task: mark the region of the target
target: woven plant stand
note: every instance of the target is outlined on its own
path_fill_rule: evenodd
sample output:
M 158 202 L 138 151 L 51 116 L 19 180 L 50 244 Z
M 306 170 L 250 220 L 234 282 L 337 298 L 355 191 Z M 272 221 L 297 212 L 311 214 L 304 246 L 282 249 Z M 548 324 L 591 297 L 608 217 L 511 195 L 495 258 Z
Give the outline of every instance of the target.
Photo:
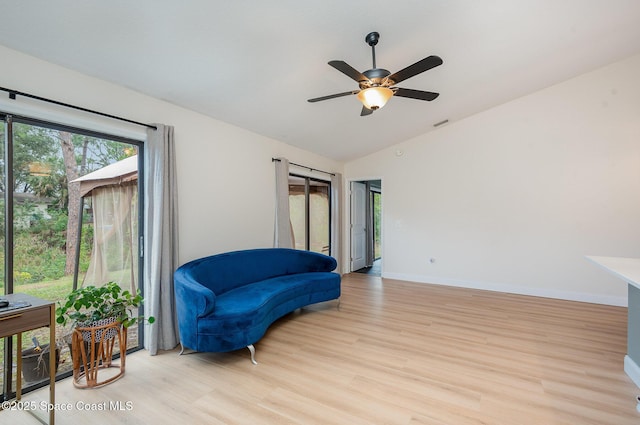
M 89 324 L 79 324 L 73 329 L 72 338 L 73 380 L 74 386 L 78 388 L 94 388 L 106 385 L 118 379 L 124 375 L 125 371 L 127 336 L 127 329 L 119 322 L 113 320 L 106 323 L 102 321 Z M 120 357 L 118 362 L 113 363 L 113 353 L 116 340 L 120 351 Z M 103 372 L 99 378 L 99 371 Z

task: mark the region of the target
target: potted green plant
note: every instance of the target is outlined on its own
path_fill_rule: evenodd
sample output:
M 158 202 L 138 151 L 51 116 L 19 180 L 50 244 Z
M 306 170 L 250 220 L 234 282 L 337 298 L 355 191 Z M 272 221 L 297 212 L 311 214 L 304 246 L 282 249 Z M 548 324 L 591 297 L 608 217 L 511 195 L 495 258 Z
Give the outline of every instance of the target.
M 154 323 L 155 319 L 151 316 L 146 319 L 142 316 L 138 315 L 137 310 L 143 303 L 143 298 L 139 290 L 134 293 L 122 289 L 116 282 L 110 282 L 100 287 L 88 286 L 72 291 L 64 302 L 59 302 L 56 311 L 56 323 L 65 326 L 71 324 L 72 330 L 70 350 L 73 362 L 74 385 L 83 388 L 100 386 L 119 378 L 124 374 L 124 359 L 126 354 L 127 328 L 140 321 Z M 98 370 L 108 367 L 119 367 L 121 372 L 104 381 L 98 381 Z M 121 356 L 119 365 L 112 365 L 112 359 L 114 344 L 117 339 Z
M 115 282 L 110 282 L 100 287 L 88 286 L 77 289 L 71 292 L 64 303 L 59 302 L 56 311 L 56 322 L 64 326 L 71 323 L 72 327 L 79 327 L 91 326 L 95 322 L 107 320 L 121 323 L 126 328 L 145 318 L 133 312 L 143 304 L 143 298 L 139 290 L 135 294 L 123 289 Z M 155 318 L 151 316 L 145 320 L 149 323 L 154 323 Z

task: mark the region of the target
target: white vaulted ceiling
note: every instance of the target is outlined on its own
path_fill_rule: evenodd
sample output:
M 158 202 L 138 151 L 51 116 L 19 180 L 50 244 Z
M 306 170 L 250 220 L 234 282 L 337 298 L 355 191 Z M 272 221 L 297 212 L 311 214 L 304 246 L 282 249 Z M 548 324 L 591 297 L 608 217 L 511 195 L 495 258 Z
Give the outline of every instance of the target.
M 0 1 L 0 45 L 133 89 L 252 131 L 341 161 L 356 158 L 434 129 L 435 122 L 457 120 L 640 52 L 640 0 L 399 0 L 394 2 L 373 0 L 282 0 L 278 1 L 166 0 L 104 0 Z M 445 64 L 400 83 L 400 87 L 439 92 L 441 97 L 432 102 L 393 97 L 384 108 L 367 117 L 360 117 L 361 105 L 354 95 L 310 104 L 306 99 L 357 89 L 355 82 L 326 64 L 330 60 L 343 60 L 361 72 L 371 68 L 371 50 L 363 38 L 373 30 L 382 36 L 376 48 L 377 66 L 394 72 L 430 55 L 440 55 Z

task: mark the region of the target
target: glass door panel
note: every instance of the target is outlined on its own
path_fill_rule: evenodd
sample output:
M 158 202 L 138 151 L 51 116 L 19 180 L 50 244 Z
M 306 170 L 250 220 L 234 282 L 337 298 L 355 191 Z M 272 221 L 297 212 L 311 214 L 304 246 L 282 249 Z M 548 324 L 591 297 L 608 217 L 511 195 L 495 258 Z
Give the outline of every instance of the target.
M 3 293 L 25 293 L 57 303 L 65 299 L 75 286 L 90 285 L 99 286 L 109 281 L 115 281 L 127 289 L 137 289 L 138 278 L 138 210 L 137 159 L 138 147 L 132 144 L 103 137 L 38 125 L 26 122 L 13 122 L 12 159 L 13 182 L 9 183 L 13 206 L 13 242 L 11 255 L 13 260 L 13 270 L 3 270 Z M 40 329 L 24 333 L 20 350 L 23 361 L 23 381 L 25 389 L 46 379 L 46 371 L 41 371 L 43 352 L 47 353 L 50 347 L 57 347 L 59 360 L 58 374 L 68 372 L 73 368 L 70 353 L 70 329 L 56 325 L 57 341 L 49 341 L 49 329 Z M 139 346 L 137 329 L 129 328 L 128 349 Z M 120 163 L 127 162 L 135 165 L 126 175 L 119 172 Z M 121 196 L 102 198 L 102 192 L 126 193 Z M 91 178 L 95 172 L 104 174 L 100 180 Z M 113 179 L 105 179 L 108 169 Z M 74 181 L 82 176 L 85 181 Z
M 310 242 L 308 250 L 329 255 L 330 237 L 330 213 L 329 190 L 329 183 L 316 181 L 311 181 L 309 187 L 309 238 Z
M 302 250 L 308 250 L 329 255 L 330 249 L 330 183 L 308 177 L 289 175 L 289 182 L 290 221 L 294 237 L 294 248 Z
M 306 221 L 306 183 L 304 178 L 293 176 L 289 176 L 289 196 L 290 222 L 292 227 L 295 249 L 306 250 L 307 248 Z
M 382 194 L 379 192 L 372 192 L 373 200 L 373 226 L 374 230 L 373 234 L 374 240 L 374 259 L 378 259 L 381 258 L 381 229 L 382 213 L 381 208 Z
M 0 297 L 6 294 L 5 275 L 5 232 L 4 228 L 5 216 L 5 172 L 5 130 L 6 124 L 4 120 L 0 120 L 0 125 Z M 5 363 L 5 353 L 6 341 L 0 338 L 0 401 L 4 401 L 3 394 L 5 391 L 5 369 L 13 363 Z

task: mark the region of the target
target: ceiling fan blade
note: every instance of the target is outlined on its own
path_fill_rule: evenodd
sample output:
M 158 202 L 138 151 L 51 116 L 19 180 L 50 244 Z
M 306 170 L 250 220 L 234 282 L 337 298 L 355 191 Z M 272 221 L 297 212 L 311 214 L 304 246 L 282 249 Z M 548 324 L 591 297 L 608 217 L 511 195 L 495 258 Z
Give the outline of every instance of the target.
M 439 93 L 417 90 L 401 88 L 394 88 L 394 96 L 404 97 L 409 98 L 428 101 L 431 101 L 435 99 L 439 96 Z
M 345 92 L 324 96 L 316 98 L 308 99 L 308 102 L 312 102 L 310 103 L 331 99 L 346 96 L 356 94 L 360 91 L 358 90 L 355 90 L 351 91 Z
M 369 109 L 364 106 L 363 107 L 360 116 L 364 116 L 371 115 L 373 112 L 373 110 Z
M 389 76 L 388 79 L 393 81 L 393 84 L 396 84 L 402 81 L 440 65 L 443 63 L 442 59 L 440 57 L 432 55 L 417 62 Z
M 343 61 L 334 60 L 327 63 L 328 64 L 357 82 L 368 81 L 368 78 L 363 74 L 352 67 Z

